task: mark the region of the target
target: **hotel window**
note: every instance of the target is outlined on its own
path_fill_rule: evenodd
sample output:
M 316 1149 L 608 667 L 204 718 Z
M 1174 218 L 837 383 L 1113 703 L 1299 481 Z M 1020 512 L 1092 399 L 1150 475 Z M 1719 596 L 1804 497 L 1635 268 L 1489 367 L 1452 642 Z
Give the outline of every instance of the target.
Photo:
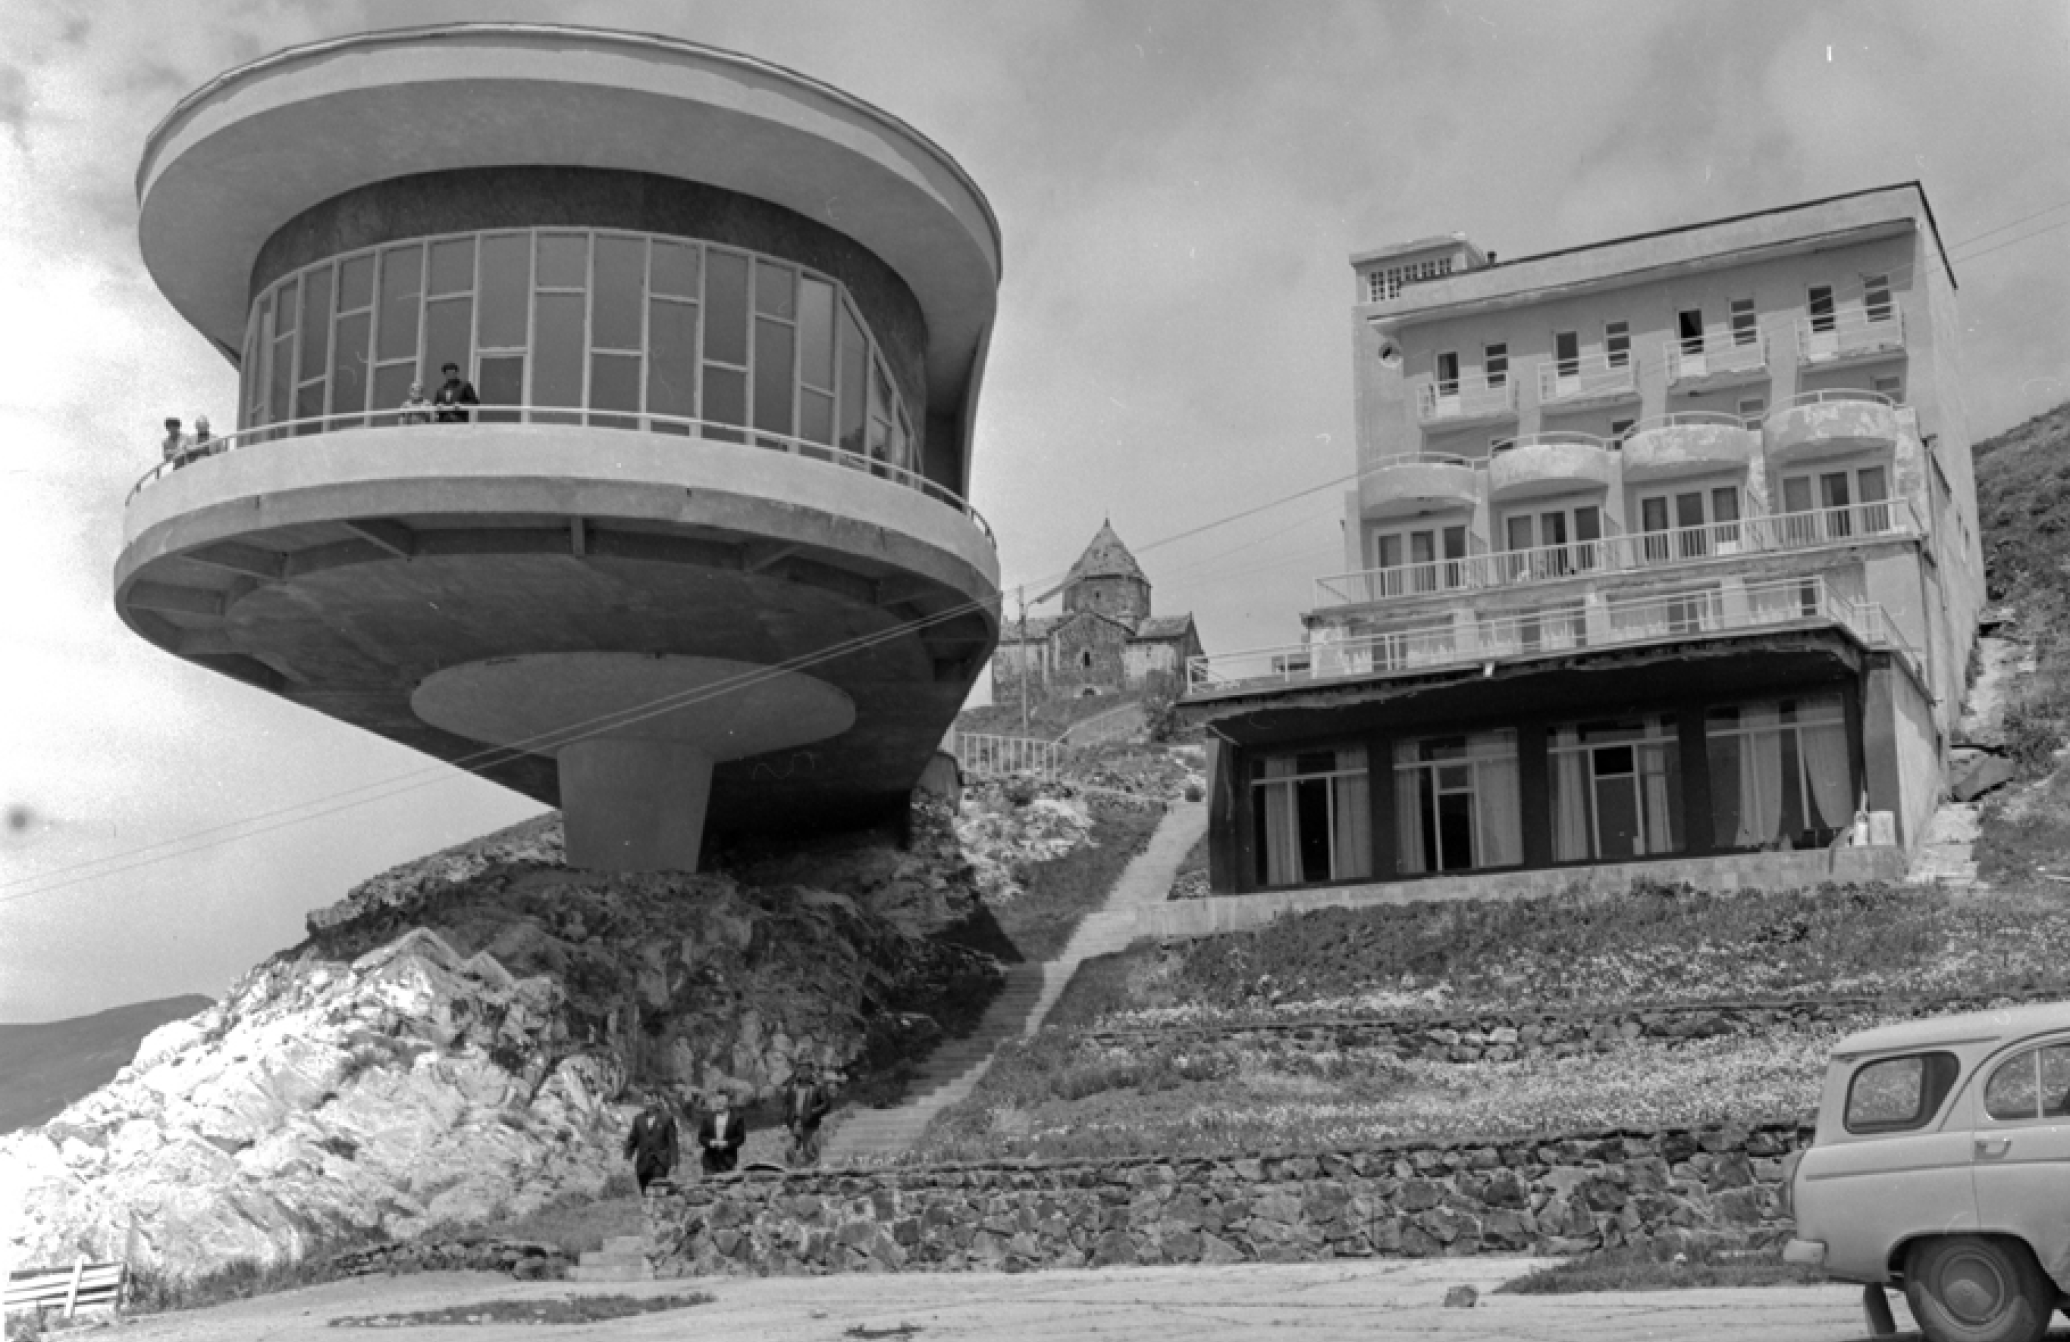
M 1506 343 L 1495 343 L 1484 346 L 1484 365 L 1486 384 L 1492 388 L 1506 386 L 1509 363 Z
M 1574 331 L 1555 332 L 1554 342 L 1555 346 L 1556 375 L 1561 378 L 1573 378 L 1579 375 L 1579 333 Z
M 1286 887 L 1371 876 L 1371 820 L 1367 752 L 1361 747 L 1309 751 L 1256 759 L 1251 766 L 1252 802 L 1257 854 L 1256 881 L 1264 887 Z
M 1851 821 L 1858 802 L 1843 704 L 1838 694 L 1786 700 L 1766 701 L 1710 710 L 1706 716 L 1707 750 L 1711 780 L 1713 843 L 1736 849 L 1817 848 L 1829 844 Z
M 1700 309 L 1690 309 L 1677 312 L 1677 329 L 1682 353 L 1691 356 L 1703 354 L 1705 347 L 1703 317 Z
M 1864 309 L 1866 320 L 1870 322 L 1878 322 L 1890 320 L 1894 313 L 1888 274 L 1873 274 L 1864 276 L 1863 282 L 1864 294 Z
M 1736 552 L 1740 536 L 1740 492 L 1735 485 L 1681 489 L 1658 494 L 1642 494 L 1639 498 L 1643 557 L 1651 563 L 1704 557 L 1711 554 Z
M 1628 439 L 1636 423 L 1631 417 L 1612 419 L 1610 423 L 1610 435 L 1612 442 L 1621 447 Z
M 1766 398 L 1761 396 L 1740 397 L 1736 403 L 1736 409 L 1739 416 L 1744 419 L 1752 419 L 1765 414 L 1767 403 Z
M 1601 508 L 1595 504 L 1514 512 L 1504 518 L 1504 547 L 1508 553 L 1502 563 L 1506 580 L 1553 578 L 1601 567 L 1599 552 L 1602 535 Z
M 1630 343 L 1629 324 L 1626 320 L 1606 323 L 1605 332 L 1605 350 L 1607 366 L 1614 368 L 1623 368 L 1629 365 L 1630 357 Z
M 1506 730 L 1396 742 L 1395 753 L 1395 841 L 1398 873 L 1407 875 L 1519 865 L 1522 857 L 1518 753 L 1514 730 Z
M 1372 537 L 1373 577 L 1370 600 L 1459 587 L 1465 582 L 1464 563 L 1467 556 L 1467 527 L 1462 524 L 1376 531 Z
M 1672 722 L 1658 715 L 1625 720 L 1578 723 L 1555 728 L 1549 748 L 1555 861 L 1613 860 L 1681 851 L 1679 745 Z
M 1812 328 L 1815 332 L 1831 332 L 1836 328 L 1833 289 L 1829 284 L 1809 287 L 1807 304 Z
M 1737 346 L 1747 346 L 1755 344 L 1758 338 L 1758 325 L 1754 301 L 1751 297 L 1730 300 L 1730 315 L 1733 343 Z
M 1459 357 L 1456 351 L 1444 351 L 1436 354 L 1436 373 L 1437 391 L 1440 396 L 1456 395 L 1459 389 Z
M 1888 467 L 1878 464 L 1783 477 L 1784 541 L 1791 544 L 1806 545 L 1845 539 L 1853 535 L 1883 532 L 1892 529 Z

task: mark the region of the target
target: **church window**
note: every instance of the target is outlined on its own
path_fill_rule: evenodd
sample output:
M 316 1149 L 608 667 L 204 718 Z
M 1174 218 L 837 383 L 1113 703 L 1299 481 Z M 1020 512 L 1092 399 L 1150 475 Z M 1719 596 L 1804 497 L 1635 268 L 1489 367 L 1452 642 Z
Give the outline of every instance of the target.
M 1090 669 L 1093 664 L 1093 655 L 1090 649 L 1081 650 L 1080 657 L 1080 667 L 1086 669 Z

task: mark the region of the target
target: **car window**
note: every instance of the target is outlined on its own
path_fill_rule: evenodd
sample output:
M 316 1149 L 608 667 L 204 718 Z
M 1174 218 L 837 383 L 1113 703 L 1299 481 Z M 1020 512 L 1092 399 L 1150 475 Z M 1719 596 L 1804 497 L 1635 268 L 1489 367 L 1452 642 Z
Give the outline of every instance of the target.
M 2000 1121 L 2017 1121 L 2070 1115 L 2070 1044 L 2056 1044 L 2023 1051 L 2004 1061 L 1992 1071 L 1984 1089 L 1985 1109 L 1990 1118 Z
M 1910 1130 L 1924 1126 L 1937 1112 L 1959 1073 L 1959 1063 L 1952 1053 L 1934 1052 L 1879 1059 L 1860 1067 L 1851 1079 L 1844 1115 L 1844 1128 L 1853 1134 Z

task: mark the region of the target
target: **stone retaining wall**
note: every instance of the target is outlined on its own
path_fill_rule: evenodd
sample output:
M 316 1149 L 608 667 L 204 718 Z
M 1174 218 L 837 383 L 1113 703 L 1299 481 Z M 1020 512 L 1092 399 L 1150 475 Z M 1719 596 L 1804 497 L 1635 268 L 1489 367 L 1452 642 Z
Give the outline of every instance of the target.
M 684 1186 L 646 1203 L 659 1275 L 984 1270 L 1503 1253 L 1564 1254 L 1663 1237 L 1728 1246 L 1766 1246 L 1787 1238 L 1791 1226 L 1778 1201 L 1791 1152 L 1810 1142 L 1810 1128 L 1784 1124 L 1750 1129 L 1716 1128 L 1485 1143 L 1446 1143 L 1354 1152 L 935 1167 L 729 1176 Z
M 1314 1053 L 1380 1048 L 1408 1057 L 1462 1063 L 1599 1052 L 1639 1038 L 1671 1042 L 1726 1035 L 1747 1036 L 1848 1027 L 1868 1019 L 1909 1018 L 2002 1007 L 2022 1002 L 2063 1000 L 2064 989 L 2009 994 L 1922 999 L 1860 997 L 1791 1001 L 1732 1002 L 1572 1012 L 1539 1009 L 1486 1012 L 1469 1015 L 1380 1018 L 1347 1016 L 1285 1021 L 1089 1031 L 1080 1036 L 1090 1043 L 1122 1049 L 1178 1043 L 1199 1044 L 1241 1043 L 1278 1052 Z
M 462 1270 L 502 1272 L 521 1280 L 564 1279 L 572 1257 L 557 1246 L 531 1242 L 496 1240 L 414 1240 L 372 1246 L 336 1254 L 326 1266 L 338 1277 Z

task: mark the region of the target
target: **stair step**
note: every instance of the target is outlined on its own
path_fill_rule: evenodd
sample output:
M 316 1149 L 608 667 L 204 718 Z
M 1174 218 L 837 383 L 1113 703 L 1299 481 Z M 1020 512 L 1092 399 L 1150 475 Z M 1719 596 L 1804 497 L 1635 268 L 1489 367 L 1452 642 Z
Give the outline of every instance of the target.
M 629 1265 L 600 1266 L 578 1265 L 568 1269 L 568 1280 L 582 1282 L 616 1282 L 645 1281 L 654 1279 L 651 1267 L 643 1262 L 637 1266 Z
M 627 1253 L 645 1255 L 648 1247 L 648 1237 L 644 1235 L 624 1235 L 605 1238 L 602 1247 L 603 1252 L 620 1254 Z

